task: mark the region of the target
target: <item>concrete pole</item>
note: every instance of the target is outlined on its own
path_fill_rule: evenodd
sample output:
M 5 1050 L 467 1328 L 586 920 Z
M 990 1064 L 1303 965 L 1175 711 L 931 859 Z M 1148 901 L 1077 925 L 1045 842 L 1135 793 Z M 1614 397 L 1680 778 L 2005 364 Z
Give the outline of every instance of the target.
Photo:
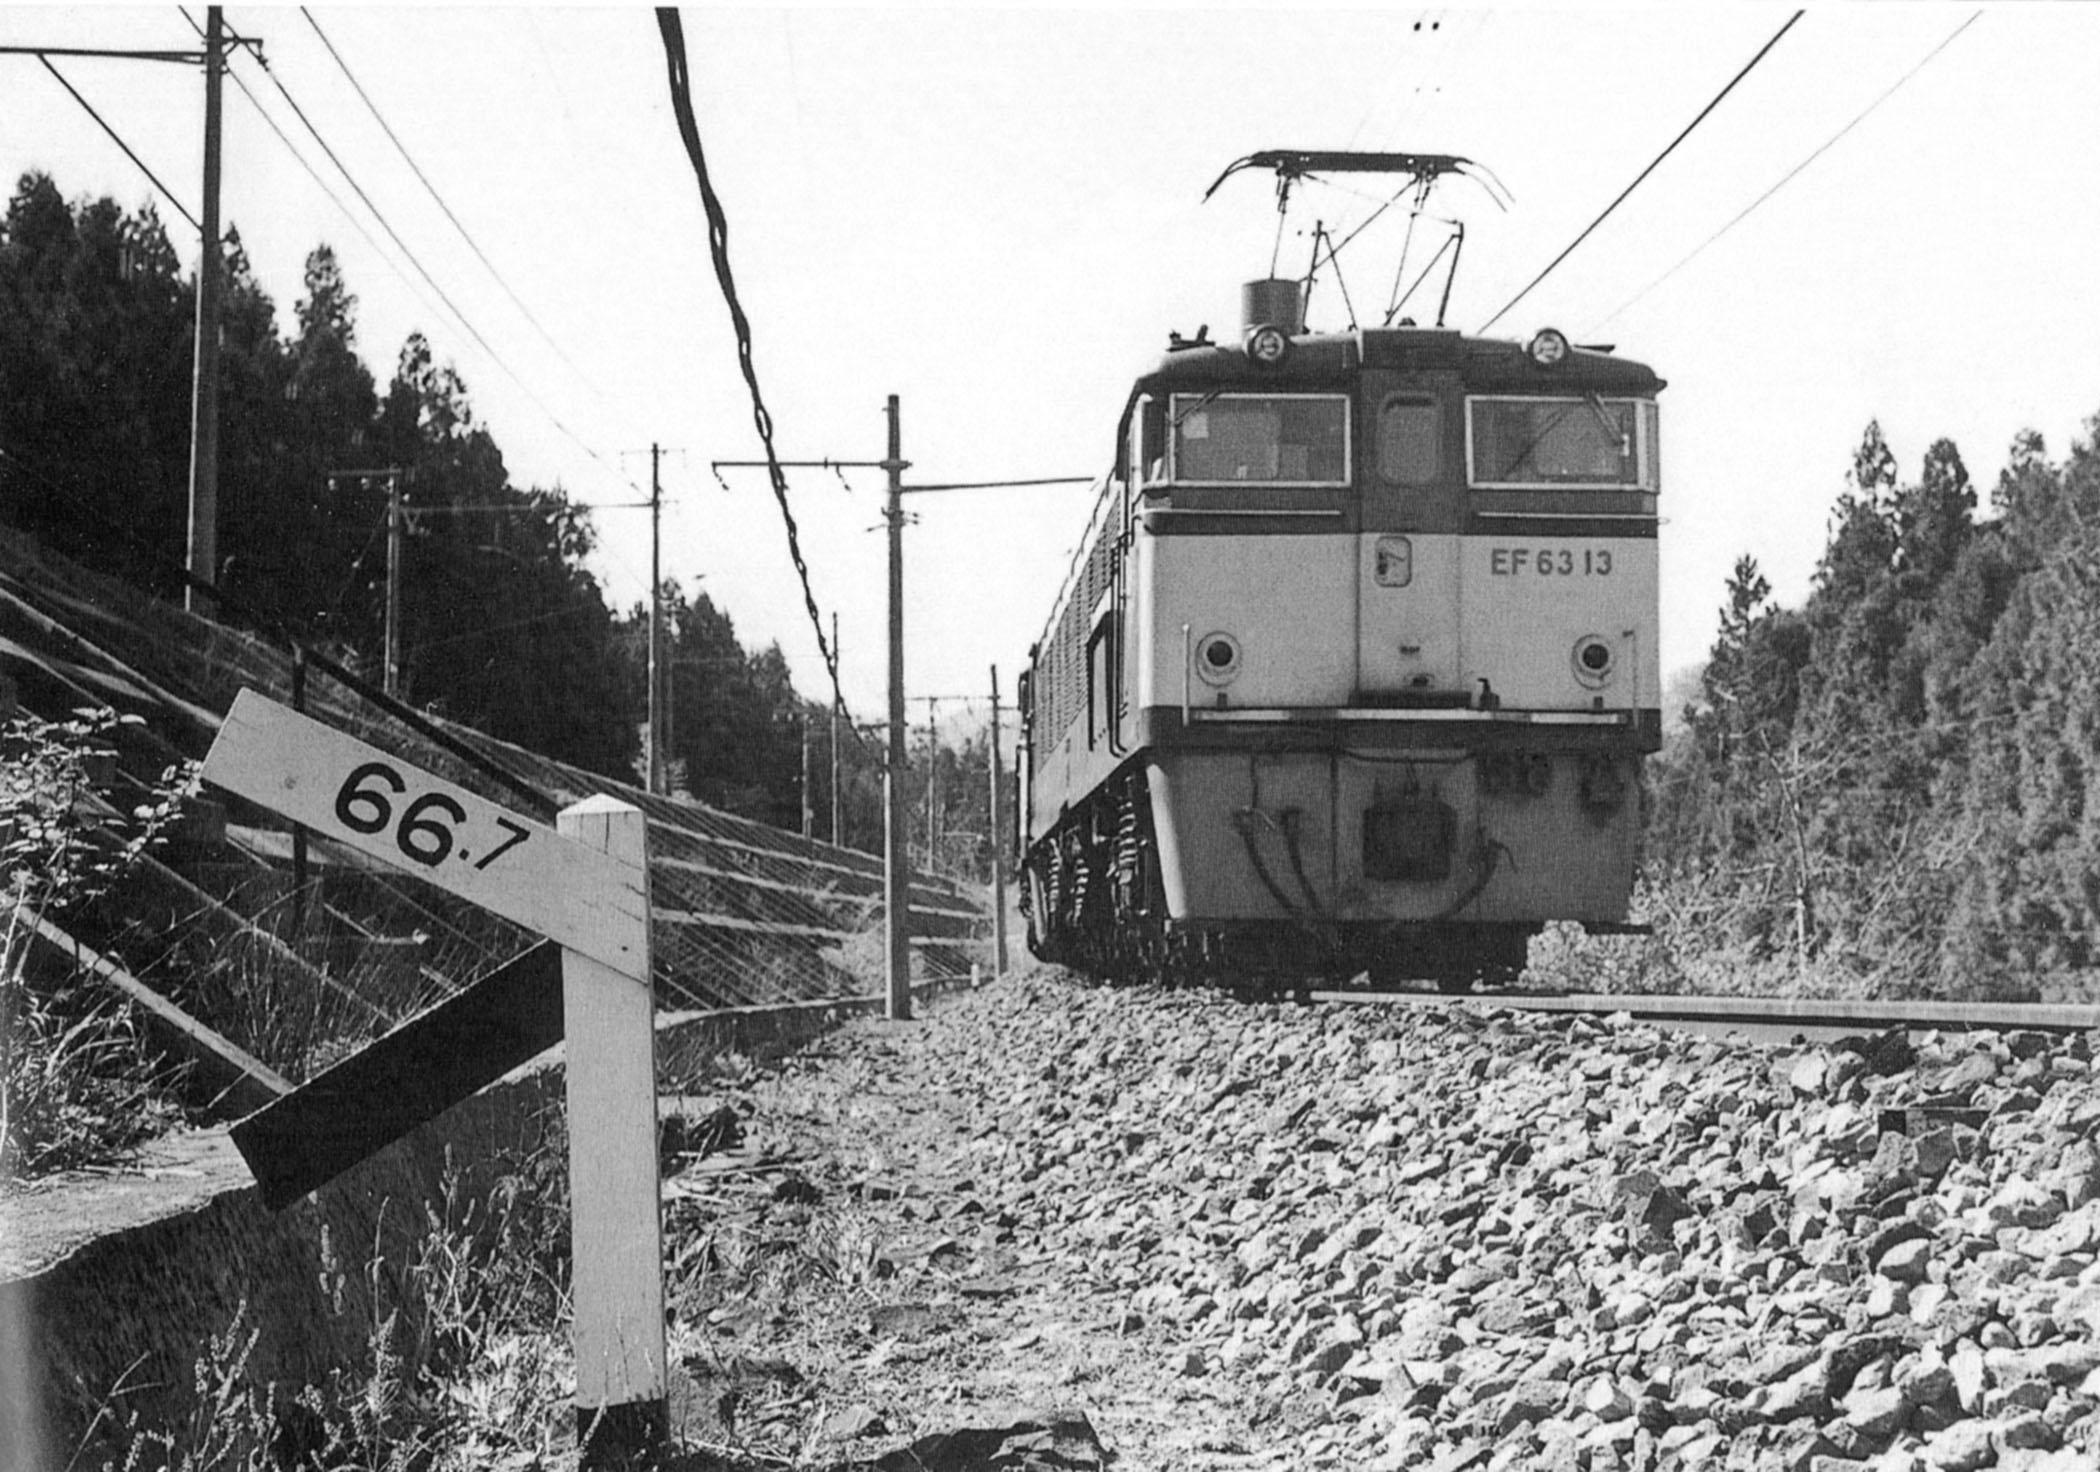
M 650 503 L 651 517 L 651 569 L 647 659 L 648 669 L 646 783 L 649 794 L 658 795 L 665 791 L 662 711 L 662 609 L 660 591 L 660 445 L 651 443 L 652 477 Z
M 806 711 L 798 715 L 800 739 L 801 836 L 806 839 L 813 838 L 815 813 L 812 786 L 813 768 L 809 721 Z
M 885 513 L 888 543 L 888 625 L 887 756 L 884 775 L 887 1016 L 892 1020 L 910 1020 L 913 1011 L 910 986 L 909 879 L 902 783 L 906 767 L 903 622 L 902 524 L 902 471 L 899 399 L 895 394 L 887 398 L 888 453 L 882 467 L 889 473 Z
M 404 516 L 401 472 L 392 469 L 388 473 L 387 583 L 385 612 L 383 688 L 386 695 L 399 699 L 401 691 L 401 607 Z
M 220 233 L 222 79 L 224 30 L 221 6 L 208 6 L 205 42 L 205 122 L 201 234 L 202 241 L 196 298 L 187 564 L 191 577 L 215 586 L 217 573 L 216 527 L 219 397 L 219 340 L 223 270 Z M 185 608 L 205 615 L 211 611 L 211 599 L 192 583 L 185 584 Z
M 928 772 L 925 792 L 927 816 L 927 847 L 926 866 L 930 873 L 938 869 L 939 841 L 938 810 L 938 736 L 936 720 L 936 699 L 928 696 Z
M 1008 963 L 1006 921 L 1005 852 L 1002 812 L 1001 710 L 997 666 L 991 666 L 991 715 L 989 781 L 990 785 L 988 822 L 990 854 L 993 874 L 994 923 L 994 979 L 1004 976 Z
M 840 774 L 841 766 L 839 745 L 841 716 L 841 705 L 835 695 L 830 718 L 830 778 L 831 812 L 830 840 L 835 845 L 842 845 L 842 798 L 840 788 Z M 835 659 L 839 656 L 838 616 L 835 611 L 832 615 L 832 647 Z

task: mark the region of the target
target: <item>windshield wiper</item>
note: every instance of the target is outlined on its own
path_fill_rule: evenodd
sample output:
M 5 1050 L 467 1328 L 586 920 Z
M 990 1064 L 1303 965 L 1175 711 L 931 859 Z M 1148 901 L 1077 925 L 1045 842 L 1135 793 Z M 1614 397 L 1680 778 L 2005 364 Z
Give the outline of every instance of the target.
M 1226 390 L 1221 388 L 1206 393 L 1186 408 L 1177 413 L 1171 421 L 1169 427 L 1177 430 L 1186 419 L 1219 398 Z
M 1630 427 L 1612 419 L 1599 395 L 1594 390 L 1585 392 L 1584 399 L 1598 423 L 1607 435 L 1617 439 L 1621 461 L 1632 458 Z

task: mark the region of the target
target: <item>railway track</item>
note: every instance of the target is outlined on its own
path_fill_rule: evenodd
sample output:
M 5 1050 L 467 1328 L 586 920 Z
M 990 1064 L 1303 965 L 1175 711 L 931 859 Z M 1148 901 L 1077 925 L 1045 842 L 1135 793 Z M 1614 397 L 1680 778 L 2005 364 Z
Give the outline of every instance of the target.
M 1924 999 L 1888 1000 L 1783 998 L 1535 991 L 1508 991 L 1459 996 L 1427 991 L 1348 990 L 1311 992 L 1312 1000 L 1324 1002 L 1436 1007 L 1467 1001 L 1524 1011 L 1597 1015 L 1625 1014 L 1641 1020 L 1707 1032 L 1735 1032 L 1771 1039 L 1801 1035 L 1820 1039 L 1897 1029 L 1912 1031 L 2026 1031 L 2068 1034 L 2100 1029 L 2100 1006 L 2085 1004 L 1988 1003 Z

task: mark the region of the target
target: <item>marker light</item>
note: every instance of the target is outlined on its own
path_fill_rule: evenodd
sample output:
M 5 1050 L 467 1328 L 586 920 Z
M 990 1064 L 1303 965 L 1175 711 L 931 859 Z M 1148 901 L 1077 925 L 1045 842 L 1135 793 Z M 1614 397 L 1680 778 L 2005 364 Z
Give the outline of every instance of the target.
M 1579 639 L 1571 652 L 1571 665 L 1576 679 L 1585 686 L 1594 689 L 1600 688 L 1610 683 L 1615 667 L 1615 652 L 1611 644 L 1599 636 L 1592 634 Z
M 1554 368 L 1565 360 L 1569 351 L 1569 344 L 1563 333 L 1551 328 L 1546 328 L 1537 333 L 1529 343 L 1527 351 L 1534 363 L 1543 368 Z
M 1213 632 L 1202 637 L 1196 644 L 1196 670 L 1199 676 L 1210 684 L 1222 686 L 1231 682 L 1240 672 L 1242 657 L 1239 642 L 1227 633 Z
M 1261 367 L 1276 367 L 1286 359 L 1290 350 L 1290 339 L 1281 328 L 1271 325 L 1255 327 L 1249 334 L 1246 343 L 1246 352 L 1251 361 Z

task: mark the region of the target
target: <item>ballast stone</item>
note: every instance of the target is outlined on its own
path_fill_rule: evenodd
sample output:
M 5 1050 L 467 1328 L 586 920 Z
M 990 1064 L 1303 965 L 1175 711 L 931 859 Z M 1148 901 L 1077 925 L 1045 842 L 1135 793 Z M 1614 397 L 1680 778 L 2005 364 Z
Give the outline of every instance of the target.
M 999 1085 L 998 1169 L 977 1172 L 977 1195 L 1023 1239 L 1074 1229 L 1077 1203 L 1120 1224 L 1111 1279 L 1145 1298 L 1147 1326 L 1211 1351 L 1212 1375 L 1283 1375 L 1339 1412 L 1318 1455 L 1337 1465 L 1376 1465 L 1401 1427 L 1412 1466 L 1426 1454 L 1535 1467 L 1575 1446 L 1577 1467 L 1638 1466 L 1635 1432 L 1660 1465 L 1811 1466 L 1816 1458 L 1913 1468 L 1958 1464 L 1980 1442 L 1998 1464 L 2093 1447 L 2100 1291 L 2088 1205 L 2095 1171 L 2072 1124 L 2089 1071 L 2066 1044 L 1925 1037 L 1914 1055 L 1815 1049 L 1788 1055 L 1777 1078 L 1758 1050 L 1667 1037 L 1629 1023 L 1544 1026 L 1484 1008 L 1450 1024 L 1320 1009 L 1266 1009 L 1036 983 L 1034 996 L 955 1049 Z M 1976 1122 L 1898 1133 L 1879 1126 L 1955 1109 L 1977 1109 Z M 1144 1121 L 1144 1170 L 1126 1167 L 1131 1122 Z M 1558 1349 L 1583 1371 L 1549 1380 L 1538 1369 Z M 1209 1298 L 1216 1311 L 1185 1316 L 1168 1307 Z M 1620 1401 L 1656 1406 L 1653 1428 Z M 1599 1179 L 1634 1189 L 1597 1196 Z

